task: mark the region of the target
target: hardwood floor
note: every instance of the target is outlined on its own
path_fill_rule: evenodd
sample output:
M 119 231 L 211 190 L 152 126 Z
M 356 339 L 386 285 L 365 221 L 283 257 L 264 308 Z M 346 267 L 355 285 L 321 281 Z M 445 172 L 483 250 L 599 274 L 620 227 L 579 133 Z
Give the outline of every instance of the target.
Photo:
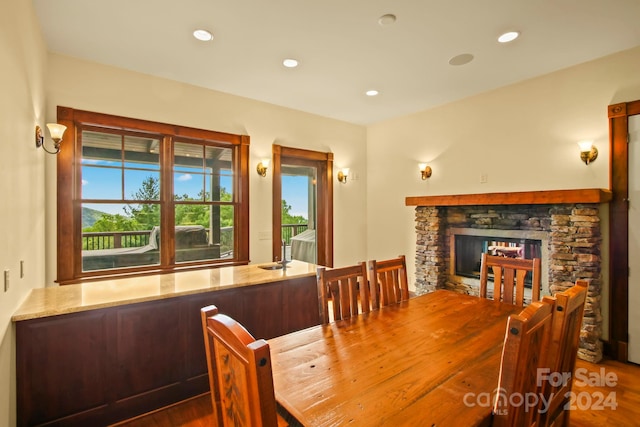
M 595 427 L 604 426 L 628 427 L 640 425 L 640 366 L 607 360 L 599 364 L 594 364 L 578 360 L 575 378 L 580 382 L 575 383 L 572 390 L 576 398 L 574 402 L 576 409 L 571 412 L 570 427 Z M 179 426 L 192 427 L 208 427 L 216 425 L 212 416 L 210 396 L 206 394 L 168 408 L 131 420 L 118 424 L 119 427 L 175 427 Z M 614 410 L 613 404 L 617 405 Z M 608 385 L 604 382 L 608 380 Z
M 163 409 L 131 420 L 116 424 L 115 426 L 122 427 L 176 427 L 180 426 L 189 427 L 211 427 L 216 425 L 212 412 L 212 405 L 210 396 L 208 393 Z
M 594 384 L 594 380 L 602 377 L 603 381 L 599 384 L 581 386 L 575 382 L 572 390 L 576 398 L 576 410 L 572 411 L 570 417 L 570 426 L 575 427 L 608 426 L 640 426 L 640 366 L 607 360 L 599 364 L 594 364 L 578 360 L 575 377 L 582 382 Z M 579 368 L 584 368 L 588 370 L 590 377 L 579 379 Z M 614 409 L 607 405 L 607 396 L 611 396 L 611 402 L 618 406 Z M 616 386 L 608 386 L 604 381 L 608 378 L 616 382 Z M 601 400 L 599 396 L 603 396 L 605 400 Z

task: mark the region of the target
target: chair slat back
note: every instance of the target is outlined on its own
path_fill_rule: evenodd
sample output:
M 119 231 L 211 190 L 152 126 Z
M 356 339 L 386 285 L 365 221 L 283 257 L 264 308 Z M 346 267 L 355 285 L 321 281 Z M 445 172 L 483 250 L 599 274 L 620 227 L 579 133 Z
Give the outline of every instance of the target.
M 409 294 L 406 263 L 405 256 L 402 255 L 396 258 L 381 261 L 373 260 L 369 261 L 369 280 L 372 310 L 380 307 L 398 303 L 409 299 Z
M 569 411 L 564 409 L 569 400 L 572 387 L 579 344 L 580 333 L 588 290 L 588 282 L 584 280 L 578 280 L 575 285 L 567 290 L 555 294 L 555 308 L 552 325 L 552 332 L 549 353 L 549 375 L 554 375 L 554 381 L 544 381 L 543 386 L 543 394 L 549 402 L 547 410 L 541 413 L 539 425 L 544 426 L 556 425 L 561 426 L 569 426 Z M 552 300 L 552 297 L 544 297 L 543 300 Z M 563 381 L 555 381 L 560 377 Z
M 230 317 L 219 313 L 215 305 L 200 309 L 205 337 L 205 344 L 215 418 L 220 426 L 263 426 L 270 427 L 278 425 L 269 346 L 264 339 L 255 340 L 243 326 Z
M 332 321 L 348 319 L 361 313 L 368 313 L 371 309 L 369 288 L 367 280 L 366 262 L 361 262 L 356 265 L 330 269 L 323 267 L 318 267 L 317 274 L 321 320 L 326 324 Z
M 498 427 L 507 426 L 536 426 L 539 404 L 528 407 L 526 399 L 523 403 L 514 397 L 528 396 L 528 393 L 538 393 L 538 374 L 547 362 L 546 356 L 551 336 L 551 328 L 553 309 L 553 304 L 548 301 L 533 302 L 517 315 L 511 315 L 508 321 L 502 355 L 496 400 L 494 406 L 493 425 Z
M 488 285 L 489 271 L 493 272 L 494 280 L 493 299 L 498 300 L 519 306 L 524 306 L 525 278 L 527 273 L 532 272 L 532 288 L 531 301 L 540 301 L 541 273 L 541 262 L 540 258 L 526 259 L 511 258 L 500 256 L 494 256 L 483 252 L 481 260 L 480 285 L 480 297 L 487 298 L 487 289 Z

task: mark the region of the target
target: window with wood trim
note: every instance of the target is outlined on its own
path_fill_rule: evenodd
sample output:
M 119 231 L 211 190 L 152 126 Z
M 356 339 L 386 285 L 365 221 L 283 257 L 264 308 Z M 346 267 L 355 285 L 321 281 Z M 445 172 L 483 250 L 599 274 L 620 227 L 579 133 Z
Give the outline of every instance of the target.
M 58 122 L 68 127 L 58 159 L 58 282 L 62 284 L 93 278 L 125 274 L 132 275 L 225 265 L 248 263 L 248 177 L 249 137 L 58 107 Z

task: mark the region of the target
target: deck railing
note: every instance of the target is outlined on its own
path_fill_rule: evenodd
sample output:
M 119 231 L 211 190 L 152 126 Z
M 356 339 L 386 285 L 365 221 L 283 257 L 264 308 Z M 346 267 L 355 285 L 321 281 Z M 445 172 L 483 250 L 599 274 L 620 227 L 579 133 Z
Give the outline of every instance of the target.
M 149 244 L 149 238 L 152 230 L 142 230 L 138 231 L 123 231 L 101 232 L 86 232 L 82 234 L 82 246 L 83 250 L 94 250 L 124 248 L 135 247 L 141 247 Z M 281 228 L 281 238 L 285 241 L 287 245 L 291 245 L 291 238 L 308 229 L 308 224 L 283 224 Z M 232 254 L 233 248 L 233 227 L 221 227 L 221 254 Z M 205 229 L 208 237 L 209 230 Z
M 127 231 L 105 232 L 90 232 L 82 234 L 82 246 L 83 250 L 89 250 L 112 249 L 144 246 L 149 244 L 150 230 L 145 230 L 141 231 Z
M 291 238 L 299 234 L 308 229 L 308 224 L 282 224 L 281 231 L 281 239 L 285 241 L 288 247 L 291 243 Z

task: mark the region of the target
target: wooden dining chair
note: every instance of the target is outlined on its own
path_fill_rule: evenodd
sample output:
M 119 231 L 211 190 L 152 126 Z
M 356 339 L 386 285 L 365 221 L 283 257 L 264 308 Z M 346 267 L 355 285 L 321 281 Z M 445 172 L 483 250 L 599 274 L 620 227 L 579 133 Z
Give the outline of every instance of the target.
M 584 280 L 578 280 L 574 286 L 565 291 L 556 293 L 554 298 L 546 296 L 542 299 L 555 303 L 555 308 L 553 316 L 551 340 L 549 350 L 548 375 L 554 375 L 554 381 L 548 380 L 543 382 L 543 394 L 549 403 L 547 409 L 540 414 L 538 425 L 543 427 L 550 426 L 569 426 L 569 410 L 565 410 L 566 405 L 569 401 L 574 376 L 585 303 L 588 291 L 588 282 Z M 563 381 L 557 381 L 560 377 Z
M 330 321 L 343 320 L 362 313 L 367 313 L 371 311 L 369 286 L 367 282 L 366 262 L 361 262 L 356 265 L 337 268 L 318 267 L 317 275 L 321 321 L 327 325 Z
M 519 314 L 510 316 L 507 324 L 500 368 L 497 393 L 493 413 L 493 426 L 500 427 L 511 427 L 516 426 L 523 427 L 535 426 L 537 421 L 539 402 L 529 407 L 526 397 L 539 392 L 538 379 L 539 369 L 544 368 L 547 361 L 546 355 L 550 344 L 552 320 L 554 306 L 549 300 L 533 302 Z
M 280 427 L 288 425 L 285 419 L 278 414 L 274 391 L 270 352 L 268 343 L 262 339 L 257 340 L 240 324 L 230 317 L 219 313 L 216 306 L 212 305 L 201 309 L 201 314 L 214 417 L 218 426 L 249 426 Z
M 371 304 L 373 310 L 381 307 L 397 303 L 409 299 L 409 294 L 406 263 L 405 256 L 402 255 L 396 258 L 381 261 L 373 260 L 369 260 L 369 280 Z
M 490 270 L 493 274 L 494 285 L 493 292 L 493 299 L 498 300 L 519 306 L 524 306 L 525 275 L 529 272 L 531 272 L 532 281 L 531 286 L 531 301 L 540 301 L 541 275 L 541 261 L 539 258 L 529 259 L 521 259 L 490 255 L 483 252 L 481 260 L 480 283 L 480 289 L 479 293 L 480 297 L 487 298 L 487 286 Z

